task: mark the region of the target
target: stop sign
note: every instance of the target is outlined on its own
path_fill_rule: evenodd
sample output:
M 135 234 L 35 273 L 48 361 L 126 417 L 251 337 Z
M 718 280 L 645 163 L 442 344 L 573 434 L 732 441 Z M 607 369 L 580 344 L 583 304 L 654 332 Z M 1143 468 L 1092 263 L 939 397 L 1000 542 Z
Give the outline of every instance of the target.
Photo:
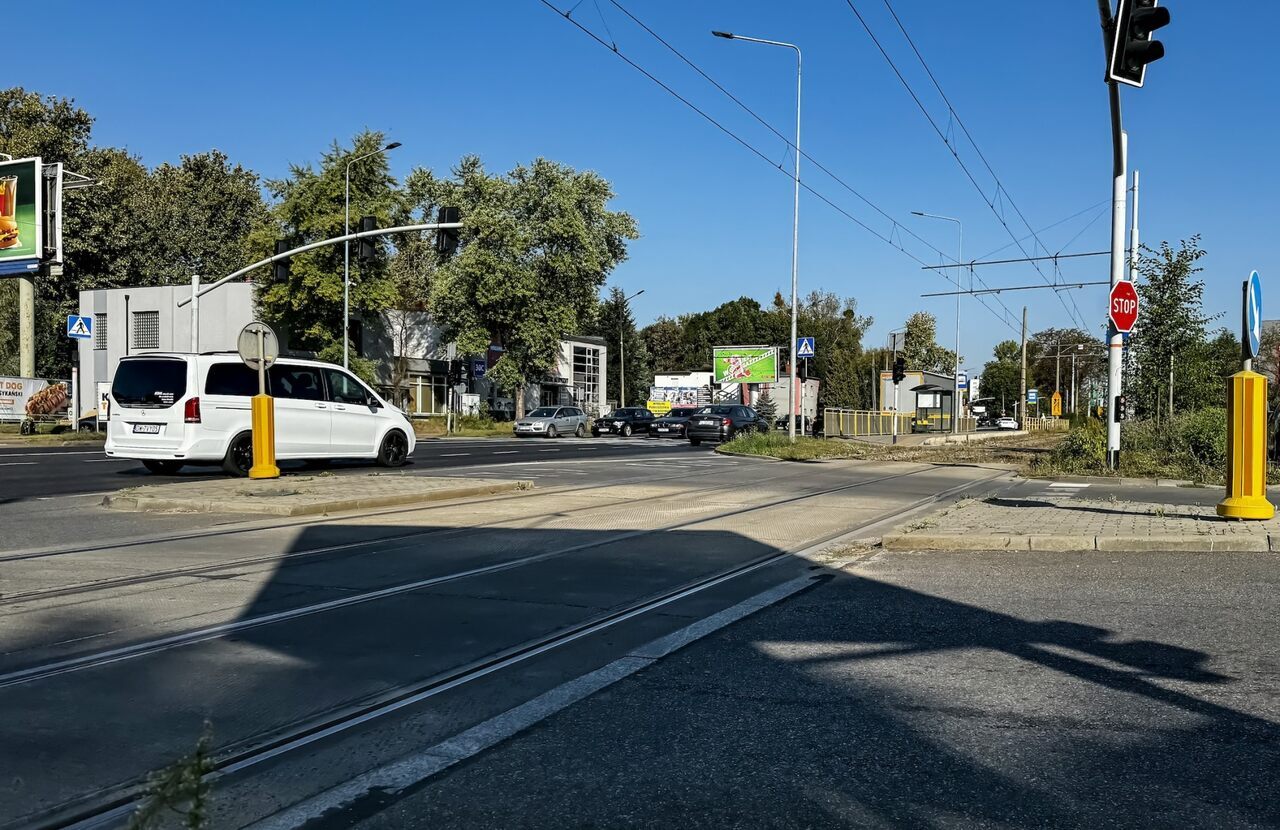
M 1127 333 L 1132 330 L 1136 322 L 1138 311 L 1138 296 L 1132 283 L 1128 281 L 1121 281 L 1112 287 L 1109 297 L 1109 315 L 1118 332 Z

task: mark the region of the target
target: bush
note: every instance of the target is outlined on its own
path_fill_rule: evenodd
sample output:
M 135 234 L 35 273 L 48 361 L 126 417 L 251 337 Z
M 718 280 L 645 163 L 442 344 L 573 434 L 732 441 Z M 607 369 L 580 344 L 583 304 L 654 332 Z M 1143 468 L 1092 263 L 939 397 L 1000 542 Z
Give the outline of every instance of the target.
M 1092 473 L 1106 468 L 1106 434 L 1105 425 L 1097 421 L 1090 421 L 1081 427 L 1072 429 L 1053 450 L 1050 457 L 1051 464 L 1054 468 L 1069 472 Z
M 1170 430 L 1174 445 L 1187 462 L 1191 464 L 1221 469 L 1225 467 L 1228 449 L 1227 434 L 1227 416 L 1225 408 L 1208 408 L 1175 417 Z
M 466 429 L 485 430 L 494 428 L 495 424 L 494 420 L 486 413 L 478 415 L 462 415 L 458 417 L 457 424 L 457 428 L 462 429 Z
M 1223 408 L 1206 408 L 1176 416 L 1172 421 L 1126 421 L 1121 432 L 1120 474 L 1140 477 L 1185 478 L 1204 483 L 1220 483 L 1223 479 L 1228 449 L 1226 415 Z M 1105 475 L 1111 473 L 1106 464 L 1106 426 L 1103 422 L 1093 421 L 1070 431 L 1049 457 L 1048 471 Z

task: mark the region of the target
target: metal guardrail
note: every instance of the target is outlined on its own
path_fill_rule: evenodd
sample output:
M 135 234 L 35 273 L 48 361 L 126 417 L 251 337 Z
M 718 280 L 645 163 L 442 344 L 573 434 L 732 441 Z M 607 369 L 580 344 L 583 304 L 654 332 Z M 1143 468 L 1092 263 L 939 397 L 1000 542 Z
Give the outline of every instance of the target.
M 894 418 L 898 419 L 897 434 L 911 433 L 913 414 L 904 413 L 824 408 L 823 437 L 856 437 L 894 434 Z
M 1024 420 L 1023 427 L 1026 431 L 1064 431 L 1069 429 L 1070 423 L 1068 419 L 1063 418 L 1041 417 L 1029 417 Z

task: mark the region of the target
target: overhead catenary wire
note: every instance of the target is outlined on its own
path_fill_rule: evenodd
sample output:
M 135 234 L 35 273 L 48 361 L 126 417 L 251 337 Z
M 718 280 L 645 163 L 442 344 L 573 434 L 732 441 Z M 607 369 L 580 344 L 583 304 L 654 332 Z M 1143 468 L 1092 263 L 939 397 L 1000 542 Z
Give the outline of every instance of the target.
M 548 0 L 539 0 L 542 4 L 551 10 L 637 71 L 771 167 L 785 173 L 782 167 L 771 159 L 767 154 L 743 138 L 628 56 L 614 43 L 610 43 L 560 9 Z M 807 182 L 800 180 L 801 187 L 837 212 L 875 237 L 922 265 L 927 264 L 912 252 L 862 221 Z M 983 301 L 981 304 L 1006 326 L 1017 333 L 1017 327 L 1011 320 L 1007 308 L 1005 314 L 1000 313 Z M 962 287 L 959 279 L 943 276 L 958 287 Z
M 1026 257 L 1032 256 L 1021 243 L 995 204 L 995 200 L 988 196 L 946 135 L 873 31 L 852 0 L 845 0 L 848 7 L 870 38 L 937 135 L 941 139 L 991 212 Z M 1000 199 L 1002 192 L 1029 230 L 1033 230 L 1013 201 L 1007 190 L 991 170 L 996 183 L 995 199 Z M 1084 328 L 1083 316 L 1077 305 L 1074 315 L 1059 291 L 1055 293 L 1070 317 Z M 1048 285 L 1054 283 L 1040 268 L 1037 263 L 1032 265 Z M 952 117 L 960 124 L 960 119 L 948 100 L 947 105 Z M 1035 237 L 1037 243 L 1047 251 L 1046 247 Z M 918 58 L 924 63 L 922 56 L 915 50 Z M 932 73 L 925 64 L 926 70 L 933 79 Z M 972 138 L 961 125 L 972 144 Z M 942 91 L 935 78 L 934 83 Z M 899 20 L 899 27 L 905 29 Z

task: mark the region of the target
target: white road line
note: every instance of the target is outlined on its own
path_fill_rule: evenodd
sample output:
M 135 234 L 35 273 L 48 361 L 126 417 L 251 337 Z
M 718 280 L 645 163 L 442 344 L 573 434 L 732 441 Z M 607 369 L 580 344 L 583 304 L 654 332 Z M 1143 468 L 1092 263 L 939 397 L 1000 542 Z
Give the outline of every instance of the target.
M 516 454 L 519 452 L 515 450 L 511 450 L 507 451 L 496 451 L 492 454 L 498 455 L 505 454 Z
M 467 456 L 471 455 L 471 453 L 444 453 L 437 456 L 438 457 L 458 457 Z
M 135 459 L 115 458 L 105 458 L 103 459 L 85 459 L 80 463 L 108 463 L 112 462 L 117 463 L 135 463 Z
M 558 449 L 542 449 L 538 451 L 541 452 L 559 452 L 562 450 Z
M 1089 483 L 1059 482 L 1049 484 L 1049 488 L 1082 489 L 1091 486 Z
M 100 455 L 104 453 L 101 449 L 94 451 L 49 452 L 39 453 L 31 452 L 9 453 L 0 452 L 0 457 L 53 457 L 79 455 Z
M 0 463 L 0 466 L 16 466 L 31 465 L 35 465 L 39 462 L 6 462 L 4 463 Z

